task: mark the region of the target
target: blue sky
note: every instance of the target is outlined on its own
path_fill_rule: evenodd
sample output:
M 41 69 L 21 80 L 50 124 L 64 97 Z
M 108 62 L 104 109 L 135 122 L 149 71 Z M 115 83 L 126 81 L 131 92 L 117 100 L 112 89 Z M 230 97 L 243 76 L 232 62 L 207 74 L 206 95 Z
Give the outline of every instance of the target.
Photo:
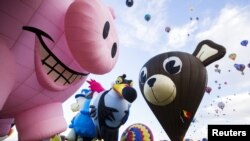
M 119 75 L 126 73 L 128 79 L 134 80 L 134 86 L 137 90 L 138 96 L 136 100 L 132 105 L 129 119 L 120 129 L 120 134 L 130 125 L 136 123 L 143 123 L 150 127 L 156 141 L 165 139 L 170 140 L 147 105 L 141 94 L 138 84 L 140 69 L 145 62 L 152 57 L 160 53 L 170 51 L 180 51 L 192 53 L 199 41 L 206 39 L 210 39 L 226 47 L 227 52 L 224 58 L 208 66 L 208 85 L 213 88 L 210 94 L 205 93 L 203 99 L 195 116 L 196 122 L 191 124 L 186 134 L 185 138 L 190 138 L 197 140 L 207 136 L 207 124 L 250 124 L 250 111 L 249 107 L 250 97 L 250 68 L 246 67 L 243 75 L 233 67 L 235 63 L 241 63 L 247 65 L 250 61 L 250 45 L 244 47 L 239 44 L 243 40 L 250 40 L 250 0 L 134 0 L 134 5 L 130 8 L 126 6 L 125 0 L 104 0 L 104 2 L 115 10 L 116 16 L 116 26 L 119 38 L 120 55 L 117 63 L 115 67 L 110 73 L 103 75 L 91 75 L 88 77 L 99 81 L 107 90 Z M 65 118 L 69 124 L 74 114 L 70 109 L 70 104 L 75 102 L 74 95 L 63 104 Z M 238 57 L 233 61 L 228 58 L 229 53 L 236 53 Z M 144 15 L 148 13 L 152 16 L 150 22 L 144 21 Z M 218 108 L 217 103 L 221 101 L 225 103 L 225 108 L 222 110 Z M 218 64 L 221 70 L 220 74 L 215 71 L 214 64 Z M 165 30 L 166 25 L 170 27 L 171 31 L 167 34 Z M 84 84 L 76 93 L 80 92 L 82 88 L 87 88 L 88 84 Z M 199 16 L 199 21 L 194 19 Z M 191 16 L 194 20 L 189 20 Z M 16 134 L 11 137 L 15 138 Z M 218 88 L 220 84 L 221 88 Z M 67 134 L 68 130 L 64 134 Z
M 114 8 L 116 15 L 116 24 L 120 42 L 120 56 L 114 69 L 108 74 L 101 76 L 92 75 L 89 77 L 99 81 L 108 89 L 110 86 L 111 82 L 115 80 L 116 76 L 126 73 L 128 78 L 132 78 L 138 93 L 138 98 L 132 106 L 129 121 L 119 129 L 121 134 L 130 124 L 141 122 L 149 126 L 153 132 L 156 141 L 166 139 L 170 140 L 147 105 L 141 94 L 138 85 L 138 75 L 141 68 L 144 63 L 153 56 L 163 52 L 172 51 L 182 51 L 192 53 L 199 42 L 204 39 L 210 39 L 226 47 L 227 53 L 223 59 L 212 64 L 207 67 L 208 73 L 208 85 L 213 88 L 210 94 L 205 94 L 198 110 L 195 116 L 196 122 L 192 123 L 185 137 L 197 140 L 207 136 L 207 124 L 250 124 L 250 111 L 249 107 L 250 95 L 249 96 L 250 88 L 250 68 L 245 68 L 243 75 L 233 67 L 234 63 L 241 63 L 247 65 L 250 61 L 249 53 L 250 48 L 241 46 L 240 43 L 243 40 L 250 40 L 250 2 L 246 0 L 189 0 L 185 1 L 181 0 L 134 0 L 134 5 L 130 8 L 125 5 L 125 1 L 117 0 L 104 0 L 107 4 Z M 227 57 L 231 53 L 236 53 L 237 57 L 234 62 Z M 225 103 L 225 108 L 222 110 L 218 108 L 217 103 L 221 101 Z M 151 15 L 151 19 L 148 23 L 144 19 L 144 15 L 148 13 Z M 221 70 L 220 74 L 215 71 L 214 64 L 218 64 Z M 171 31 L 168 33 L 165 32 L 165 26 L 171 27 Z M 199 21 L 194 19 L 199 16 Z M 189 20 L 191 16 L 194 20 Z M 83 87 L 87 87 L 86 83 Z M 218 88 L 220 84 L 221 89 Z

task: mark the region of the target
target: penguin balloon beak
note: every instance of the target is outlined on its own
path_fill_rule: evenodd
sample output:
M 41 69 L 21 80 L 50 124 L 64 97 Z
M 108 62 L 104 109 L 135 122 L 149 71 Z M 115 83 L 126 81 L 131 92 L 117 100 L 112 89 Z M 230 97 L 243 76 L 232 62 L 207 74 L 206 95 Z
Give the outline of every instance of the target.
M 113 88 L 118 94 L 119 95 L 125 99 L 129 102 L 131 103 L 137 98 L 137 94 L 136 90 L 132 87 L 131 87 L 127 84 L 114 84 Z

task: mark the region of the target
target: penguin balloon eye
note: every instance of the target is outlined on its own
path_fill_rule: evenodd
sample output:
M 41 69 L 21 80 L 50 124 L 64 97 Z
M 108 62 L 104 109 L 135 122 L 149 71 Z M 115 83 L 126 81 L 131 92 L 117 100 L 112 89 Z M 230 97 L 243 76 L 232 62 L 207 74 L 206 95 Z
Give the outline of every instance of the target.
M 180 73 L 180 72 L 182 68 L 182 61 L 180 60 L 181 59 L 175 56 L 171 56 L 173 57 L 170 57 L 164 60 L 163 65 L 164 70 L 169 73 L 172 74 L 176 74 Z
M 146 82 L 147 78 L 147 68 L 145 67 L 144 66 L 141 70 L 139 76 L 140 74 L 139 78 L 140 77 L 139 79 L 140 83 L 144 83 L 143 84 Z
M 121 84 L 122 82 L 122 78 L 118 77 L 116 81 L 114 82 L 117 84 Z

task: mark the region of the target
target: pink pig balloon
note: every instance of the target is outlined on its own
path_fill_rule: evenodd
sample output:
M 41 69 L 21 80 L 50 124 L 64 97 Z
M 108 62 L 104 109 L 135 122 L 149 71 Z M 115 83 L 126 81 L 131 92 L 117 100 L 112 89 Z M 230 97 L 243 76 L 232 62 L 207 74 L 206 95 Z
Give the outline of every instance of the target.
M 112 70 L 117 60 L 119 50 L 118 45 L 118 39 L 114 23 L 114 13 L 99 0 L 4 0 L 0 0 L 0 7 L 0 79 L 0 137 L 7 134 L 12 123 L 15 122 L 18 133 L 19 140 L 23 141 L 28 140 L 40 140 L 48 138 L 58 133 L 62 132 L 67 129 L 67 124 L 63 116 L 62 103 L 70 97 L 85 81 L 89 73 L 104 74 Z

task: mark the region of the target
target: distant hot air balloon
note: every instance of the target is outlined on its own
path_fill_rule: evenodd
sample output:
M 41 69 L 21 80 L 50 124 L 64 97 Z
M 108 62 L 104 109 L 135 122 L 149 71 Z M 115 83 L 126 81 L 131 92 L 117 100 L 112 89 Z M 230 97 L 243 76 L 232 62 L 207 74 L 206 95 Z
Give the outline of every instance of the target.
M 208 86 L 205 88 L 205 91 L 209 94 L 211 92 L 212 88 Z
M 231 53 L 229 56 L 229 57 L 231 60 L 235 60 L 237 55 L 235 54 L 237 53 Z
M 149 127 L 144 124 L 140 123 L 136 123 L 131 125 L 122 133 L 121 140 L 119 141 L 154 141 L 152 132 Z
M 217 64 L 215 64 L 215 68 L 218 68 L 220 66 Z
M 126 0 L 126 4 L 128 7 L 132 7 L 134 2 L 132 1 L 134 0 Z
M 248 65 L 248 68 L 250 68 L 250 62 Z
M 215 112 L 218 113 L 218 109 L 215 109 Z
M 191 5 L 189 8 L 190 11 L 193 11 L 193 7 Z
M 199 19 L 199 17 L 196 17 L 197 22 Z
M 193 118 L 192 123 L 193 123 L 197 122 L 196 118 Z
M 215 73 L 216 72 L 220 73 L 221 71 L 221 69 L 215 69 Z
M 144 17 L 145 20 L 148 21 L 151 19 L 151 15 L 150 14 L 146 14 Z
M 241 43 L 242 46 L 247 46 L 248 44 L 248 40 L 242 40 Z
M 215 64 L 215 69 L 216 67 L 215 72 L 221 73 L 220 72 L 222 71 L 219 69 L 219 65 L 217 64 Z
M 225 106 L 226 105 L 222 102 L 218 102 L 217 106 L 221 109 L 223 110 Z
M 189 138 L 185 139 L 185 141 L 194 141 L 191 139 L 187 139 Z
M 165 31 L 169 33 L 171 29 L 171 28 L 167 26 L 165 29 Z
M 208 139 L 207 138 L 203 138 L 202 141 L 208 141 Z
M 244 73 L 245 65 L 243 64 L 234 64 L 234 66 L 236 69 L 237 70 L 242 72 L 242 75 L 244 75 Z

